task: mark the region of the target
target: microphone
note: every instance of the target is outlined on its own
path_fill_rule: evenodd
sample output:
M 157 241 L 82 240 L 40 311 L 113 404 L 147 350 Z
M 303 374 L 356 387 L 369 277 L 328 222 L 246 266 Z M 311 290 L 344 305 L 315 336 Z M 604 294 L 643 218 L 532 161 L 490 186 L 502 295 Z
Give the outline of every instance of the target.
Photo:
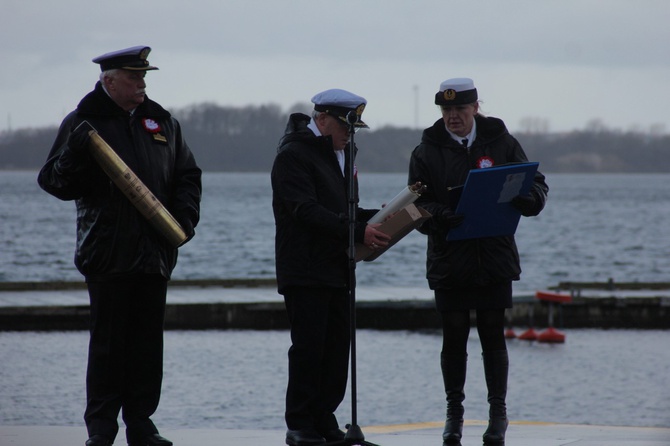
M 349 111 L 346 117 L 349 124 L 353 124 L 357 123 L 359 119 L 358 115 L 355 110 L 350 110 L 352 111 Z

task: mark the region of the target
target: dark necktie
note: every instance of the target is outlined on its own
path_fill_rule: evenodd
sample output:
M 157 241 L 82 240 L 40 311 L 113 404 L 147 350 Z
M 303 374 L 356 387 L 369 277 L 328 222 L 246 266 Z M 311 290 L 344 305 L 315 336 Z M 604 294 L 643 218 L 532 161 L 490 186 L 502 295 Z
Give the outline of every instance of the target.
M 468 139 L 466 138 L 465 137 L 462 141 L 463 146 L 467 149 L 468 147 Z

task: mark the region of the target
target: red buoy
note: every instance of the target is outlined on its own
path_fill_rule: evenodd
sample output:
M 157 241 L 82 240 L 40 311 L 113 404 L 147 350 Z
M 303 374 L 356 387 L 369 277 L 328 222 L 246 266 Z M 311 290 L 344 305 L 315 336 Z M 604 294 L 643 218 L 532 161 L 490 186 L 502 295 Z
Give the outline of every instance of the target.
M 536 340 L 538 336 L 534 329 L 530 328 L 524 332 L 520 335 L 519 334 L 518 339 L 523 340 L 531 341 Z
M 552 327 L 550 327 L 540 333 L 537 337 L 537 341 L 543 343 L 565 343 L 565 335 Z
M 516 338 L 516 334 L 512 328 L 507 328 L 509 329 L 506 329 L 504 334 L 505 338 L 510 339 Z
M 553 328 L 554 305 L 556 304 L 560 305 L 564 303 L 570 303 L 572 300 L 572 296 L 568 294 L 546 291 L 536 291 L 536 299 L 543 301 L 548 302 L 549 308 L 548 323 L 549 327 L 538 335 L 537 336 L 537 341 L 544 343 L 565 343 L 565 334 L 558 331 Z

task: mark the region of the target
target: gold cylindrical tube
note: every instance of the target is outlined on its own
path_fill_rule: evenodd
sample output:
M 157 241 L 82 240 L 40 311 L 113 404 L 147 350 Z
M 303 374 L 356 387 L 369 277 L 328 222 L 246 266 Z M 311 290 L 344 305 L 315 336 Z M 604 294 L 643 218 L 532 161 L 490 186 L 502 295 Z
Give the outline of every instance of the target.
M 89 130 L 91 154 L 102 169 L 112 181 L 130 201 L 135 208 L 176 248 L 186 241 L 188 237 L 181 226 L 165 207 L 139 178 L 86 120 L 80 125 L 86 125 Z

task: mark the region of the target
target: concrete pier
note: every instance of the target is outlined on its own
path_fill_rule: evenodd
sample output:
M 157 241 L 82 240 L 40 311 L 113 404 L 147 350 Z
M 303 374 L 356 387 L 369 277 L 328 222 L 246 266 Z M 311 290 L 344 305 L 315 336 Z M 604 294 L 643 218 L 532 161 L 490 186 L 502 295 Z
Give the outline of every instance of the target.
M 579 425 L 529 422 L 512 422 L 507 431 L 506 442 L 508 446 L 666 446 L 670 443 L 670 429 L 660 428 Z M 173 441 L 176 446 L 235 446 L 263 446 L 284 444 L 284 431 L 270 430 L 198 429 L 176 429 L 162 428 L 161 434 Z M 39 426 L 0 426 L 0 446 L 73 445 L 83 445 L 87 437 L 85 427 Z M 407 425 L 401 425 L 362 427 L 365 441 L 380 446 L 433 446 L 441 444 L 442 422 L 429 422 Z M 462 446 L 482 446 L 481 436 L 486 427 L 486 421 L 466 420 L 464 428 Z M 114 445 L 125 445 L 125 439 L 122 432 L 115 441 Z

